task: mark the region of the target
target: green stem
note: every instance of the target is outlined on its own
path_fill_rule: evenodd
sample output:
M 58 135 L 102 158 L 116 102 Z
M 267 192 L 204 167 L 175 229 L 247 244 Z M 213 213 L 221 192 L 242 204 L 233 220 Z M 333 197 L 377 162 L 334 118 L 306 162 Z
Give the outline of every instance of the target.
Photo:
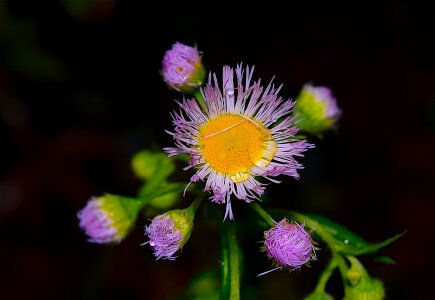
M 274 227 L 276 224 L 273 220 L 271 216 L 257 203 L 251 203 L 250 205 L 266 222 L 266 223 L 272 227 Z
M 143 206 L 153 199 L 167 194 L 174 193 L 180 193 L 185 189 L 186 183 L 169 183 L 164 186 L 165 187 L 159 188 L 155 188 L 151 190 L 147 191 L 140 191 L 137 199 L 142 205 Z
M 222 245 L 222 282 L 221 299 L 229 299 L 236 300 L 240 299 L 240 283 L 241 271 L 240 273 L 242 259 L 242 255 L 239 247 L 237 241 L 234 226 L 231 226 L 224 224 L 223 228 Z
M 201 93 L 201 91 L 198 87 L 193 93 L 193 97 L 194 96 L 197 102 L 201 108 L 201 110 L 205 112 L 207 107 L 206 103 Z
M 348 266 L 346 264 L 344 257 L 338 254 L 335 254 L 336 259 L 338 263 L 338 265 L 341 275 L 343 279 L 343 281 L 346 277 L 347 272 L 348 270 Z
M 205 198 L 206 194 L 204 193 L 200 193 L 202 194 L 199 194 L 189 207 L 188 209 L 191 210 L 195 215 L 195 213 L 204 198 Z
M 315 289 L 315 292 L 324 292 L 325 290 L 326 285 L 329 279 L 338 265 L 338 262 L 336 256 L 334 255 L 331 260 L 322 273 L 319 278 L 318 283 Z
M 232 231 L 228 235 L 229 246 L 230 252 L 230 266 L 232 277 L 231 275 L 231 280 L 230 299 L 240 299 L 240 259 L 238 246 L 235 234 L 234 235 L 234 230 L 230 230 Z

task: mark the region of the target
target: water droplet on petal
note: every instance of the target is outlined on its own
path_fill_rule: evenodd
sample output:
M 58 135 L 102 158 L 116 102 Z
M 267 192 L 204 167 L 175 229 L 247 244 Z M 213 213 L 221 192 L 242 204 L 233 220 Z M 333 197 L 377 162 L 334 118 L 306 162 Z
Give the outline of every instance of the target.
M 151 241 L 149 242 L 150 246 L 153 246 L 151 247 L 155 246 L 155 242 Z
M 226 89 L 226 93 L 230 96 L 234 95 L 234 89 Z

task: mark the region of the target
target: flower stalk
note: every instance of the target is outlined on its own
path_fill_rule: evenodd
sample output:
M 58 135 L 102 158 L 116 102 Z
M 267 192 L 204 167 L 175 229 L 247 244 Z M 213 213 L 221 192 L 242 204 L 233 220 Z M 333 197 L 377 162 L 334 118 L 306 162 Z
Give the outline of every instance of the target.
M 220 299 L 229 299 L 236 300 L 240 299 L 240 283 L 242 264 L 242 253 L 239 246 L 237 241 L 235 229 L 233 224 L 224 224 L 222 227 L 222 236 L 221 240 L 222 254 L 221 268 L 222 280 L 222 285 Z

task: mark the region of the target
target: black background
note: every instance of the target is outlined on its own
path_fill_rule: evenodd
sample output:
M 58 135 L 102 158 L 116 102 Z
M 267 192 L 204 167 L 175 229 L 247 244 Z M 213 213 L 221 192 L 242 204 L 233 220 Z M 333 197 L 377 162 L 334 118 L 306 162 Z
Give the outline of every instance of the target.
M 243 62 L 257 67 L 253 78 L 261 77 L 266 83 L 275 74 L 277 83 L 285 83 L 280 95 L 286 98 L 295 97 L 305 82 L 331 87 L 344 113 L 336 133 L 328 133 L 323 140 L 310 139 L 317 147 L 307 152 L 300 181 L 285 178 L 281 185 L 270 185 L 270 206 L 290 208 L 322 214 L 344 225 L 370 241 L 379 241 L 405 229 L 407 235 L 381 251 L 398 262 L 396 266 L 385 266 L 367 259 L 366 266 L 371 275 L 384 279 L 388 299 L 428 299 L 433 297 L 434 243 L 433 235 L 435 148 L 435 17 L 435 6 L 429 1 L 393 1 L 333 3 L 262 1 L 239 2 L 231 1 L 207 2 L 125 1 L 8 1 L 0 3 L 0 108 L 2 118 L 0 128 L 1 159 L 0 182 L 0 299 L 167 299 L 177 296 L 193 274 L 219 265 L 217 233 L 198 225 L 179 259 L 173 262 L 155 262 L 149 247 L 138 247 L 144 240 L 143 227 L 148 221 L 140 218 L 130 236 L 118 246 L 100 246 L 88 243 L 77 225 L 76 213 L 91 196 L 108 192 L 134 196 L 140 183 L 130 171 L 130 157 L 142 148 L 168 146 L 172 142 L 163 130 L 171 128 L 169 112 L 176 107 L 174 99 L 182 99 L 181 95 L 167 89 L 159 73 L 163 53 L 176 41 L 196 46 L 204 53 L 203 61 L 207 69 L 220 74 L 222 66 Z M 276 272 L 259 279 L 248 271 L 245 285 L 255 285 L 258 299 L 299 299 L 312 290 L 321 267 L 327 257 L 326 253 L 313 266 L 294 273 Z M 270 267 L 265 258 L 249 253 L 258 251 L 258 244 L 246 250 L 248 270 L 259 273 Z M 340 298 L 339 277 L 332 279 L 330 292 Z M 247 206 L 235 204 L 235 217 L 243 215 Z

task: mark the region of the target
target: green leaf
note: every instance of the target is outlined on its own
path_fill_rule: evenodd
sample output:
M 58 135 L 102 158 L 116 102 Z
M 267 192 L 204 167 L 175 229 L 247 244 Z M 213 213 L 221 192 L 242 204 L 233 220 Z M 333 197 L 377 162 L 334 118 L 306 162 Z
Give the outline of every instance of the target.
M 334 222 L 326 218 L 312 214 L 303 214 L 292 211 L 287 211 L 284 215 L 291 218 L 300 223 L 305 223 L 308 228 L 309 228 L 325 242 L 326 242 L 331 250 L 337 253 L 348 255 L 359 255 L 373 253 L 390 244 L 402 236 L 405 232 L 397 234 L 396 235 L 378 243 L 370 243 L 341 225 Z M 279 213 L 283 215 L 283 210 Z
M 394 260 L 387 256 L 379 255 L 375 257 L 375 260 L 378 262 L 390 265 L 394 265 L 397 263 Z

